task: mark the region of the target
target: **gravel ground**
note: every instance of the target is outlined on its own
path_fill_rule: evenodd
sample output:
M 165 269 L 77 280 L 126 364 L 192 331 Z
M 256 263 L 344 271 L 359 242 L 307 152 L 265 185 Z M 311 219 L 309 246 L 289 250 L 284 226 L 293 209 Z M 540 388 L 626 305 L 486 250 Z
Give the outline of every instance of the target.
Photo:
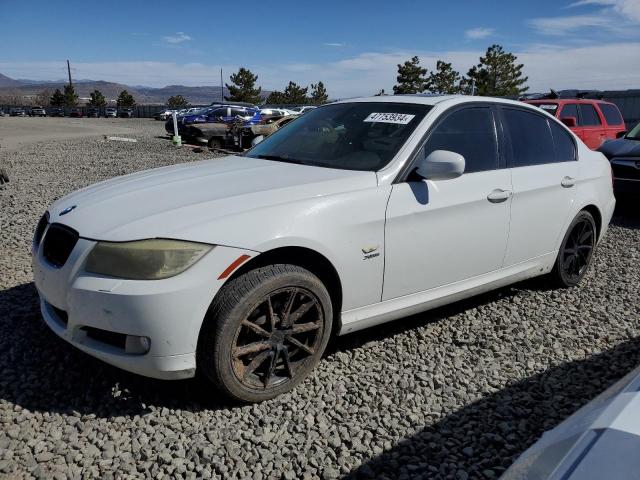
M 640 362 L 640 295 L 640 217 L 631 206 L 618 210 L 605 241 L 598 247 L 595 264 L 580 288 L 560 291 L 546 290 L 540 281 L 526 282 L 444 308 L 335 340 L 316 371 L 294 391 L 260 405 L 240 406 L 221 403 L 202 381 L 161 382 L 137 377 L 100 363 L 61 341 L 41 323 L 31 276 L 29 245 L 35 223 L 48 204 L 64 194 L 96 181 L 141 169 L 205 158 L 205 154 L 171 147 L 166 139 L 155 138 L 163 132 L 158 121 L 134 120 L 136 144 L 101 141 L 97 138 L 30 145 L 0 158 L 8 163 L 11 180 L 0 192 L 0 478 L 250 478 L 254 479 L 409 478 L 495 478 L 544 431 L 558 423 Z

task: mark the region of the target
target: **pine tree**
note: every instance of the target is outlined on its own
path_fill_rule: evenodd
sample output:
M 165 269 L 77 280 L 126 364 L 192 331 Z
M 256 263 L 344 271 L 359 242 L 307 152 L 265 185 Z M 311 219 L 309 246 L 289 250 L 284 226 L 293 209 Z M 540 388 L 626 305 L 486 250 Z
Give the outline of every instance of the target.
M 494 44 L 488 48 L 484 57 L 481 57 L 478 65 L 471 68 L 467 74 L 470 80 L 475 80 L 475 90 L 478 95 L 491 96 L 517 96 L 527 91 L 529 87 L 523 86 L 527 81 L 529 77 L 523 77 L 522 71 L 524 64 L 516 64 L 517 57 L 511 53 L 505 52 L 500 45 Z
M 397 80 L 398 84 L 393 87 L 394 94 L 407 94 L 420 93 L 424 91 L 426 86 L 426 79 L 427 69 L 423 68 L 419 65 L 419 58 L 416 56 L 402 64 L 398 64 L 398 73 Z
M 124 91 L 121 91 L 117 99 L 117 105 L 119 108 L 124 107 L 132 107 L 136 105 L 136 103 L 134 97 L 130 94 L 129 94 L 127 90 L 122 90 Z
M 88 103 L 89 106 L 94 107 L 105 107 L 107 104 L 106 97 L 105 99 L 104 95 L 97 89 L 90 93 L 90 99 Z
M 170 97 L 169 97 L 167 101 L 167 106 L 174 109 L 188 107 L 189 103 L 185 97 L 181 95 L 175 95 Z
M 64 90 L 63 97 L 64 97 L 63 104 L 68 107 L 73 107 L 77 106 L 79 97 L 75 92 L 74 85 L 68 84 L 64 86 Z
M 325 87 L 322 81 L 320 81 L 316 84 L 311 84 L 312 91 L 310 97 L 311 103 L 316 104 L 325 104 L 328 100 L 328 95 Z
M 307 97 L 308 87 L 302 87 L 291 80 L 283 92 L 277 91 L 272 91 L 266 100 L 266 104 L 294 104 L 292 105 L 306 104 L 310 102 L 310 98 Z M 320 81 L 318 85 L 323 84 Z M 322 89 L 324 90 L 324 85 L 322 85 Z
M 452 68 L 452 64 L 439 60 L 437 62 L 436 70 L 432 72 L 426 80 L 426 90 L 435 94 L 454 94 L 460 92 L 460 74 Z
M 302 87 L 294 82 L 290 81 L 283 93 L 287 104 L 305 104 L 309 102 L 307 95 L 308 87 Z
M 253 74 L 250 70 L 241 67 L 237 73 L 231 75 L 230 79 L 233 85 L 225 84 L 225 85 L 231 95 L 225 97 L 226 101 L 245 102 L 258 105 L 261 101 L 261 87 L 255 88 L 255 84 L 259 76 Z
M 61 89 L 56 89 L 54 93 L 52 95 L 49 101 L 50 105 L 53 106 L 59 107 L 64 105 L 65 103 L 65 98 L 64 94 L 59 90 Z
M 266 99 L 265 103 L 267 104 L 271 104 L 275 105 L 280 104 L 285 104 L 287 103 L 286 98 L 283 92 L 277 91 L 272 91 Z

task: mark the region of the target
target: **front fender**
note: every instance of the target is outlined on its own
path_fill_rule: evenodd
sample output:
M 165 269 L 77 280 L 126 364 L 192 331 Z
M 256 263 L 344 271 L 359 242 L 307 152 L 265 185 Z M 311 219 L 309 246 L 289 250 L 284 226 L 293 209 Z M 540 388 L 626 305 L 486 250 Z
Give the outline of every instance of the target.
M 285 247 L 300 247 L 312 250 L 327 258 L 334 266 L 341 280 L 343 288 L 343 310 L 355 308 L 380 302 L 384 269 L 384 221 L 387 198 L 391 187 L 376 187 L 359 191 L 324 197 L 317 197 L 295 203 L 270 206 L 219 218 L 210 224 L 195 226 L 186 231 L 176 233 L 176 238 L 186 238 L 258 252 L 264 252 Z

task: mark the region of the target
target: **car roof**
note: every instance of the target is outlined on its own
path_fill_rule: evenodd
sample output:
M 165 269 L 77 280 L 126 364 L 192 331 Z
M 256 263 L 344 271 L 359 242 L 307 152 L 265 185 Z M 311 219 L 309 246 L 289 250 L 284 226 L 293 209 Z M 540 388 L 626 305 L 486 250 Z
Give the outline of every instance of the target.
M 494 97 L 475 96 L 465 95 L 443 95 L 421 94 L 402 94 L 400 95 L 388 95 L 368 97 L 364 97 L 342 100 L 334 103 L 369 102 L 390 103 L 397 103 L 420 104 L 432 106 L 443 104 L 450 106 L 460 104 L 471 103 L 488 102 L 496 104 L 503 104 L 524 107 L 528 106 L 522 102 L 513 100 Z
M 613 103 L 598 99 L 590 99 L 568 98 L 559 98 L 557 99 L 541 99 L 527 100 L 523 100 L 523 102 L 533 104 L 543 104 L 554 103 L 563 104 L 567 103 L 588 104 L 598 103 L 603 104 L 611 104 Z

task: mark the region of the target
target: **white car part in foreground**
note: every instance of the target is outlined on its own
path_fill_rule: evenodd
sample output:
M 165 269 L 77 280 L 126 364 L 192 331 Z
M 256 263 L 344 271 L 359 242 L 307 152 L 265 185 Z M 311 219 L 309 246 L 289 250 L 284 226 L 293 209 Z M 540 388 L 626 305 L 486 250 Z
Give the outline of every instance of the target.
M 599 480 L 607 478 L 618 480 L 636 480 L 640 471 L 640 388 L 640 366 L 550 431 L 544 433 L 542 437 L 521 455 L 518 459 L 502 476 L 501 480 Z

